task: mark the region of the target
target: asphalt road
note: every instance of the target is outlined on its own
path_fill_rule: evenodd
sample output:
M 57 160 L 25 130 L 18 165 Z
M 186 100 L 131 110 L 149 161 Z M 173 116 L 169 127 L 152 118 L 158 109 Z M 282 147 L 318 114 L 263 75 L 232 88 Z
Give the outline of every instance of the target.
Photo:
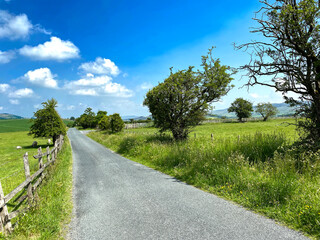
M 74 165 L 74 217 L 70 225 L 69 239 L 75 239 L 180 239 L 229 239 L 254 240 L 271 239 L 308 239 L 299 233 L 279 225 L 272 221 L 227 201 L 178 181 L 171 177 L 124 158 L 116 154 L 97 143 L 75 129 L 69 129 L 68 134 L 73 151 Z

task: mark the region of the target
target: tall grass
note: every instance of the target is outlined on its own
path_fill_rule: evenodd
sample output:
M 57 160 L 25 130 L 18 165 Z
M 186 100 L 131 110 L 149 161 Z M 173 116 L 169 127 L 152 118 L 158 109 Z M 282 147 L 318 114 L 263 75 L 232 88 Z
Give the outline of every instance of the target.
M 72 205 L 72 196 L 71 192 L 72 188 L 72 153 L 69 141 L 65 137 L 65 142 L 61 152 L 59 152 L 58 157 L 54 165 L 49 166 L 47 175 L 36 194 L 37 198 L 36 205 L 24 215 L 20 215 L 18 218 L 18 224 L 13 233 L 7 237 L 0 234 L 0 239 L 56 239 L 62 239 L 66 236 L 67 226 L 71 219 Z
M 169 134 L 163 136 L 139 130 L 134 133 L 123 133 L 112 135 L 105 134 L 101 132 L 93 132 L 89 134 L 90 137 L 117 152 L 131 159 L 171 175 L 183 181 L 241 204 L 246 207 L 266 215 L 313 236 L 320 239 L 320 193 L 319 189 L 320 179 L 320 158 L 319 153 L 301 155 L 297 158 L 294 151 L 289 150 L 290 140 L 286 138 L 284 134 L 268 133 L 242 134 L 239 139 L 233 136 L 227 137 L 217 137 L 212 141 L 208 138 L 192 138 L 185 142 L 174 142 Z

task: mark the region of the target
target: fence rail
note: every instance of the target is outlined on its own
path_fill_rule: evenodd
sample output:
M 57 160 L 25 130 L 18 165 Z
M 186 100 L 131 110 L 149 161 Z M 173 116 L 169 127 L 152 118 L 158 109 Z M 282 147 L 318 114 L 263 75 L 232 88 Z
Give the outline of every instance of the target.
M 26 180 L 5 196 L 2 187 L 0 180 L 0 232 L 3 232 L 5 234 L 11 233 L 13 229 L 11 222 L 12 219 L 16 217 L 21 213 L 25 212 L 28 208 L 34 204 L 34 194 L 36 190 L 46 175 L 44 171 L 48 166 L 55 162 L 58 153 L 62 148 L 64 142 L 64 138 L 61 134 L 54 143 L 54 147 L 50 150 L 49 145 L 46 149 L 46 152 L 43 153 L 41 147 L 38 150 L 38 154 L 32 157 L 38 160 L 38 164 L 39 168 L 36 172 L 30 175 L 30 168 L 28 156 L 27 152 L 24 154 L 23 159 L 25 175 Z M 14 200 L 16 206 L 20 206 L 27 198 L 28 202 L 28 207 L 21 209 L 16 210 L 14 207 L 12 212 L 9 212 L 7 205 L 17 194 L 23 190 L 24 188 L 27 194 L 18 196 Z M 47 162 L 43 165 L 43 159 L 45 157 L 47 158 Z

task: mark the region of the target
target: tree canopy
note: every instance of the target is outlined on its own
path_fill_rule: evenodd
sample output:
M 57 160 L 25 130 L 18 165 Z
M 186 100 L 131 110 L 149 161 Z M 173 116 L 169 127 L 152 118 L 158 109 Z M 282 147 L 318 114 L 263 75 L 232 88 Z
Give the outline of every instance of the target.
M 237 98 L 231 105 L 228 109 L 228 112 L 235 112 L 235 113 L 241 123 L 243 120 L 243 118 L 249 118 L 251 115 L 252 110 L 253 112 L 253 108 L 252 103 L 242 98 Z
M 251 61 L 239 69 L 246 70 L 249 77 L 248 86 L 258 84 L 274 88 L 284 95 L 286 102 L 297 108 L 296 115 L 305 118 L 298 121 L 298 125 L 306 133 L 304 139 L 312 144 L 320 139 L 320 1 L 308 0 L 279 0 L 271 2 L 262 0 L 263 7 L 257 13 L 254 20 L 260 25 L 251 32 L 261 34 L 267 39 L 264 41 L 253 41 L 239 46 L 236 48 L 247 50 L 251 55 Z M 298 100 L 288 96 L 287 93 L 292 93 L 297 94 Z M 270 77 L 267 82 L 265 76 Z
M 88 107 L 84 112 L 77 120 L 77 124 L 84 128 L 84 129 L 89 128 L 95 128 L 97 125 L 96 116 L 94 112 L 93 113 L 92 108 Z
M 113 115 L 110 115 L 110 128 L 113 133 L 122 131 L 122 129 L 123 129 L 125 125 L 122 119 L 118 113 L 114 113 Z
M 268 118 L 274 116 L 279 112 L 277 108 L 275 107 L 270 103 L 258 103 L 258 104 L 256 108 L 256 112 L 261 114 L 262 118 L 263 116 L 263 121 L 267 121 Z
M 44 109 L 40 109 L 36 112 L 34 114 L 35 119 L 30 120 L 33 122 L 32 126 L 30 128 L 29 134 L 34 136 L 35 137 L 48 137 L 53 138 L 53 142 L 56 142 L 55 141 L 60 134 L 65 135 L 66 133 L 66 127 L 61 118 L 56 110 L 57 102 L 56 100 L 52 98 L 52 99 L 42 103 Z
M 194 71 L 194 67 L 190 67 L 186 70 L 181 70 L 174 73 L 171 67 L 170 72 L 170 76 L 157 86 L 152 89 L 147 93 L 143 104 L 148 107 L 153 117 L 155 126 L 160 128 L 160 132 L 170 130 L 176 140 L 186 139 L 190 130 L 190 128 L 200 123 L 203 119 L 209 108 L 211 103 L 217 101 L 231 89 L 230 83 L 233 78 L 231 76 L 233 72 L 229 66 L 221 65 L 219 59 L 213 59 L 212 54 L 212 49 L 210 49 L 208 55 L 202 57 L 202 65 L 203 70 Z
M 109 117 L 106 115 L 104 115 L 100 120 L 98 124 L 99 129 L 104 130 L 108 130 L 110 127 L 110 117 Z

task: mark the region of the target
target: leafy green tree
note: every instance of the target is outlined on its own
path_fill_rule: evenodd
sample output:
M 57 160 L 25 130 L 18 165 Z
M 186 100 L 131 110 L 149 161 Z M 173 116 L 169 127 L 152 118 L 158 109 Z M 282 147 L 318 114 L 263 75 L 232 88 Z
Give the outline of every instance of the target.
M 235 113 L 241 123 L 243 120 L 243 118 L 249 118 L 251 115 L 252 110 L 253 112 L 253 108 L 252 103 L 242 98 L 237 98 L 231 105 L 228 109 L 228 112 L 235 112 Z
M 70 120 L 75 121 L 75 117 L 71 116 L 70 119 Z
M 35 119 L 30 120 L 34 123 L 32 124 L 30 128 L 29 135 L 33 135 L 35 137 L 49 137 L 53 139 L 54 143 L 60 134 L 65 135 L 66 133 L 66 127 L 61 118 L 56 110 L 57 102 L 56 100 L 52 98 L 52 99 L 42 103 L 43 107 L 44 108 L 40 109 L 36 112 L 34 114 Z
M 266 40 L 253 41 L 239 46 L 236 48 L 247 50 L 251 56 L 251 62 L 239 68 L 246 71 L 249 78 L 248 87 L 257 84 L 271 87 L 285 95 L 291 92 L 299 96 L 299 100 L 291 97 L 285 96 L 286 102 L 297 108 L 296 115 L 298 118 L 298 126 L 305 134 L 302 135 L 302 140 L 312 145 L 320 139 L 320 35 L 320 2 L 312 0 L 279 0 L 271 2 L 264 0 L 262 7 L 254 19 L 259 24 L 252 32 L 264 36 Z M 269 76 L 270 82 L 265 78 Z
M 88 128 L 95 128 L 97 125 L 95 113 L 91 110 L 93 109 L 89 107 L 84 112 L 79 118 L 78 124 L 85 129 Z
M 106 115 L 104 115 L 100 120 L 98 124 L 99 129 L 104 130 L 108 130 L 110 127 L 110 118 Z
M 274 116 L 279 112 L 277 108 L 270 103 L 258 103 L 258 104 L 255 111 L 258 113 L 260 113 L 263 118 L 263 121 L 267 121 L 268 118 Z
M 103 111 L 99 110 L 97 113 L 96 117 L 96 121 L 99 125 L 100 120 L 105 116 L 107 116 L 107 111 Z
M 121 132 L 125 125 L 123 121 L 118 113 L 114 113 L 113 115 L 110 115 L 110 128 L 113 133 L 116 132 Z
M 160 128 L 160 132 L 170 130 L 175 140 L 182 140 L 187 138 L 191 128 L 200 123 L 203 119 L 210 107 L 210 103 L 217 101 L 223 96 L 227 94 L 231 87 L 230 83 L 232 79 L 231 76 L 233 72 L 229 66 L 221 65 L 219 59 L 213 59 L 212 54 L 213 47 L 207 55 L 202 57 L 202 71 L 194 71 L 193 67 L 173 73 L 171 67 L 170 72 L 170 76 L 157 86 L 152 89 L 147 93 L 143 104 L 148 107 L 154 121 L 155 126 Z

